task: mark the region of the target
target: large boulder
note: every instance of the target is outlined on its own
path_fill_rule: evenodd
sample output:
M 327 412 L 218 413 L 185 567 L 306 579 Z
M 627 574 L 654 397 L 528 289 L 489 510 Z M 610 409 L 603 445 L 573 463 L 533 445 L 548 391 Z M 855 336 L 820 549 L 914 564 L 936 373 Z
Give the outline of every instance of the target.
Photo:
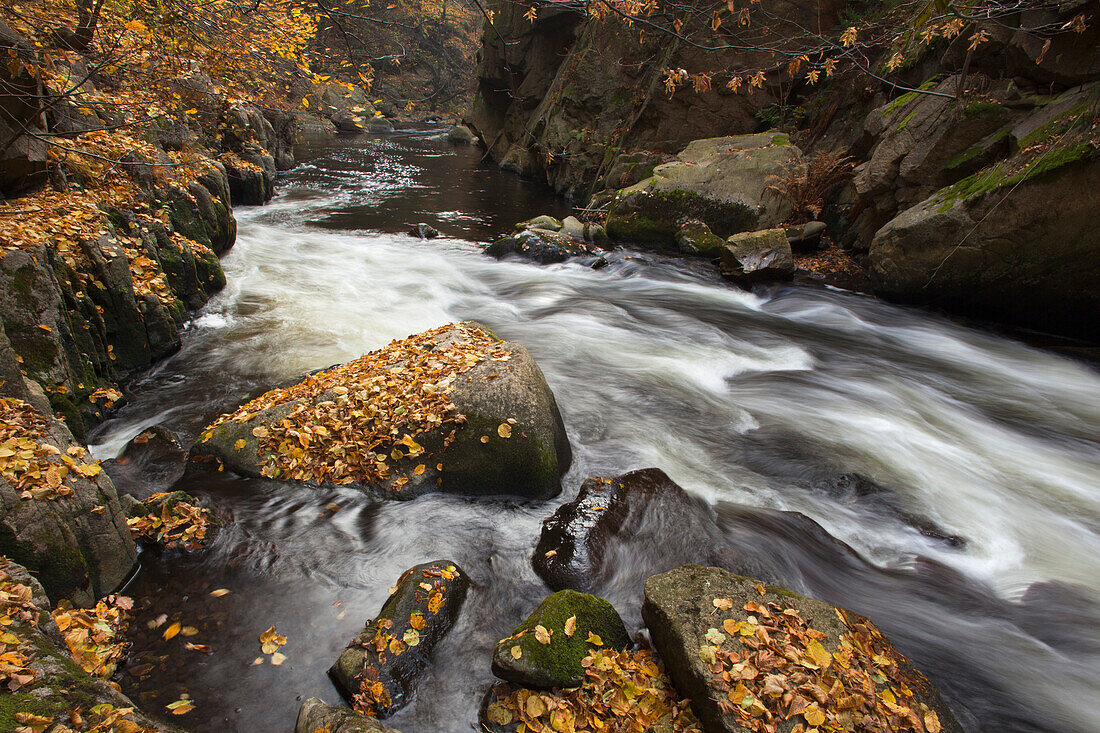
M 626 567 L 639 567 L 645 575 L 636 579 L 638 587 L 648 575 L 692 562 L 733 566 L 736 555 L 727 549 L 727 543 L 716 523 L 712 510 L 701 501 L 691 497 L 660 469 L 648 468 L 613 477 L 595 476 L 585 480 L 576 499 L 559 507 L 544 523 L 533 557 L 533 565 L 537 574 L 554 590 L 569 588 L 585 591 L 605 584 L 614 573 L 622 573 Z
M 535 361 L 521 344 L 501 341 L 486 327 L 471 321 L 443 326 L 393 343 L 346 364 L 312 374 L 293 386 L 269 391 L 208 426 L 192 453 L 213 456 L 242 475 L 351 486 L 381 497 L 407 499 L 435 491 L 473 495 L 511 495 L 544 500 L 560 492 L 560 477 L 570 463 L 571 453 L 555 399 Z
M 725 245 L 719 252 L 720 262 L 720 270 L 723 276 L 739 284 L 746 285 L 778 280 L 788 280 L 794 277 L 795 266 L 790 243 L 785 230 L 781 228 L 741 233 L 729 237 Z
M 653 176 L 619 192 L 608 213 L 607 232 L 612 239 L 672 247 L 677 245 L 676 235 L 682 223 L 690 219 L 701 220 L 720 238 L 755 228 L 777 226 L 790 212 L 790 200 L 777 188 L 777 182 L 802 168 L 802 154 L 785 135 L 774 133 L 755 134 L 692 141 L 673 161 L 655 167 Z
M 961 728 L 943 700 L 917 669 L 866 619 L 834 606 L 716 568 L 688 565 L 647 580 L 642 615 L 677 690 L 689 697 L 696 715 L 707 731 L 735 731 L 770 729 L 788 731 L 800 724 L 805 728 L 941 731 L 961 733 Z
M 74 662 L 50 613 L 51 604 L 38 580 L 19 565 L 0 556 L 0 596 L 6 620 L 0 645 L 0 652 L 4 657 L 5 690 L 0 699 L 0 731 L 32 730 L 27 723 L 46 724 L 33 730 L 72 730 L 64 726 L 75 725 L 77 713 L 85 725 L 101 730 L 139 730 L 160 733 L 180 733 L 179 729 L 153 720 L 137 710 L 133 702 L 120 692 L 114 683 L 90 675 Z M 26 715 L 40 716 L 40 721 L 27 720 Z
M 507 637 L 499 641 L 493 652 L 492 669 L 497 677 L 525 687 L 544 689 L 577 687 L 585 680 L 585 669 L 581 662 L 594 649 L 624 650 L 632 644 L 629 634 L 615 609 L 604 599 L 570 590 L 564 590 L 547 597 L 531 615 Z
M 405 705 L 414 686 L 418 674 L 429 664 L 432 650 L 451 629 L 462 607 L 469 584 L 468 576 L 453 562 L 438 560 L 412 567 L 402 575 L 377 617 L 367 623 L 365 629 L 355 637 L 329 671 L 337 687 L 359 712 L 372 716 L 387 717 Z
M 136 562 L 136 550 L 113 484 L 95 460 L 75 440 L 63 422 L 39 413 L 31 404 L 15 398 L 0 398 L 0 553 L 36 573 L 52 601 L 67 599 L 78 605 L 94 605 L 95 599 L 114 590 L 125 581 Z
M 329 705 L 314 696 L 305 700 L 300 708 L 295 727 L 295 733 L 316 733 L 321 730 L 330 733 L 398 733 L 400 732 L 385 726 L 375 718 L 363 715 L 345 707 Z

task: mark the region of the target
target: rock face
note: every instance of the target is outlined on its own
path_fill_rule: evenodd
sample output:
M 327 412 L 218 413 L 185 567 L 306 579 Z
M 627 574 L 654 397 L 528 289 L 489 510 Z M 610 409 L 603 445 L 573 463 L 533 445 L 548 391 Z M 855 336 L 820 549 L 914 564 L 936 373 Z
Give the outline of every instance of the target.
M 611 239 L 673 247 L 677 244 L 676 236 L 684 221 L 695 219 L 705 223 L 717 236 L 726 237 L 739 232 L 778 225 L 790 212 L 790 200 L 772 187 L 775 181 L 802 166 L 801 152 L 782 133 L 757 134 L 692 141 L 673 161 L 657 166 L 651 177 L 619 191 L 608 212 L 607 231 Z
M 406 704 L 418 674 L 429 664 L 432 650 L 452 627 L 462 607 L 470 583 L 466 574 L 451 561 L 438 560 L 415 566 L 401 576 L 394 591 L 379 613 L 349 645 L 328 673 L 342 693 L 361 712 L 382 717 L 391 715 Z
M 601 248 L 565 233 L 542 229 L 525 229 L 519 233 L 501 238 L 487 247 L 485 253 L 498 259 L 508 256 L 513 256 L 543 264 L 559 263 L 575 257 L 597 256 L 602 252 Z
M 0 731 L 18 731 L 25 725 L 14 717 L 16 713 L 33 713 L 62 725 L 70 723 L 70 711 L 80 710 L 86 722 L 93 725 L 106 718 L 113 708 L 134 708 L 124 719 L 159 733 L 182 733 L 178 728 L 154 721 L 138 711 L 133 703 L 107 681 L 91 676 L 73 662 L 50 614 L 50 603 L 38 581 L 22 567 L 0 558 L 0 591 L 8 602 L 4 613 L 12 618 L 12 623 L 4 627 L 5 633 L 19 639 L 13 651 L 30 660 L 26 665 L 35 674 L 32 681 L 14 691 L 5 690 L 0 699 Z M 102 713 L 93 712 L 97 705 L 110 706 Z M 114 730 L 126 730 L 120 720 Z M 37 625 L 31 622 L 37 616 Z
M 113 484 L 73 438 L 63 422 L 44 416 L 28 403 L 12 398 L 0 398 L 0 443 L 8 456 L 0 459 L 3 466 L 0 478 L 0 553 L 36 573 L 53 602 L 66 598 L 78 605 L 94 605 L 95 599 L 121 586 L 136 562 L 136 550 Z
M 508 637 L 498 642 L 493 654 L 492 669 L 497 677 L 522 686 L 541 689 L 577 687 L 585 680 L 585 670 L 580 663 L 591 650 L 601 648 L 623 650 L 633 643 L 619 615 L 607 601 L 591 595 L 564 589 L 550 596 Z
M 363 715 L 345 707 L 329 705 L 314 696 L 306 699 L 299 711 L 295 727 L 295 733 L 314 733 L 320 729 L 329 733 L 401 733 L 393 729 L 385 726 L 375 718 Z
M 486 326 L 470 322 L 445 326 L 395 342 L 346 365 L 316 373 L 290 388 L 272 390 L 208 427 L 192 453 L 216 457 L 232 469 L 245 475 L 350 485 L 385 498 L 408 499 L 433 491 L 474 495 L 510 495 L 545 500 L 560 491 L 560 476 L 570 464 L 571 453 L 556 402 L 537 364 L 522 345 L 498 340 Z M 287 431 L 311 435 L 305 441 Z
M 526 174 L 545 179 L 554 189 L 574 199 L 586 200 L 594 190 L 623 187 L 622 176 L 630 164 L 616 165 L 619 155 L 645 149 L 651 155 L 675 153 L 692 140 L 749 133 L 760 127 L 757 113 L 773 102 L 771 95 L 763 92 L 732 94 L 719 83 L 704 93 L 682 88 L 670 97 L 663 91 L 663 68 L 765 68 L 774 63 L 765 50 L 704 51 L 658 34 L 640 34 L 625 24 L 590 18 L 583 13 L 557 5 L 541 8 L 534 22 L 524 17 L 527 8 L 503 2 L 491 4 L 495 20 L 482 34 L 477 94 L 466 121 L 482 140 L 494 160 L 518 165 Z M 781 44 L 784 36 L 802 33 L 802 28 L 833 28 L 843 1 L 829 0 L 811 5 L 783 0 L 762 0 L 761 10 L 769 15 L 769 35 Z M 686 37 L 709 32 L 710 6 L 692 3 L 681 32 Z
M 643 565 L 647 574 L 673 568 L 686 562 L 730 563 L 734 559 L 723 551 L 725 543 L 708 508 L 690 496 L 661 470 L 651 467 L 614 477 L 590 477 L 583 483 L 577 499 L 561 506 L 545 521 L 533 558 L 534 570 L 551 588 L 587 590 L 607 580 L 611 573 L 617 570 L 621 560 Z M 652 556 L 653 548 L 659 548 L 659 556 Z
M 747 232 L 730 236 L 720 253 L 720 269 L 724 277 L 740 284 L 749 285 L 762 282 L 791 279 L 796 271 L 790 244 L 785 230 L 777 228 L 754 232 Z
M 716 568 L 688 565 L 647 580 L 642 614 L 677 689 L 690 698 L 694 712 L 707 731 L 743 731 L 742 720 L 779 717 L 779 730 L 789 731 L 797 722 L 807 726 L 829 725 L 851 730 L 868 715 L 883 729 L 898 730 L 900 721 L 914 714 L 929 729 L 934 718 L 939 730 L 960 733 L 962 729 L 934 688 L 868 621 L 843 609 Z M 769 650 L 771 645 L 792 650 L 781 656 Z M 813 687 L 823 694 L 806 692 Z

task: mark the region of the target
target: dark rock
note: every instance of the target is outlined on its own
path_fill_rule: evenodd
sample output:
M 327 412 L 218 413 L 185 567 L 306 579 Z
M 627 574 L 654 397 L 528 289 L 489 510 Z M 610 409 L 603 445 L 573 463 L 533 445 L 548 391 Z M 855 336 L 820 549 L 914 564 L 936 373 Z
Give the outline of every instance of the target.
M 576 687 L 584 681 L 585 671 L 580 662 L 595 648 L 626 649 L 633 643 L 621 619 L 610 603 L 598 597 L 569 590 L 564 590 L 547 597 L 531 615 L 507 637 L 499 642 L 493 652 L 492 670 L 497 677 L 527 687 L 543 689 Z M 548 644 L 542 643 L 537 637 L 539 625 L 550 635 Z M 575 629 L 572 635 L 566 633 L 566 623 L 575 616 Z M 589 634 L 597 635 L 602 644 L 596 644 Z
M 720 269 L 723 276 L 739 284 L 749 285 L 762 282 L 792 279 L 795 269 L 792 251 L 784 229 L 771 229 L 756 232 L 747 232 L 731 236 L 720 253 Z
M 691 497 L 661 470 L 650 468 L 630 472 L 617 477 L 592 477 L 583 482 L 577 499 L 561 506 L 545 521 L 532 561 L 535 571 L 553 589 L 571 588 L 585 590 L 607 583 L 612 573 L 639 571 L 645 575 L 637 578 L 639 584 L 646 576 L 690 562 L 726 563 L 733 560 L 722 551 L 725 543 L 715 523 L 713 514 L 704 503 Z
M 315 733 L 320 730 L 330 733 L 401 733 L 385 726 L 375 718 L 366 716 L 345 707 L 329 705 L 314 696 L 304 701 L 299 711 L 295 727 L 295 733 Z
M 1094 590 L 1058 581 L 1035 582 L 1028 587 L 1020 601 L 1014 606 L 1013 615 L 1017 624 L 1043 642 L 1072 655 L 1100 655 L 1100 604 Z
M 828 228 L 826 222 L 812 221 L 804 224 L 788 227 L 786 231 L 789 242 L 793 251 L 805 253 L 814 252 L 819 249 L 822 236 Z
M 469 579 L 457 565 L 444 559 L 415 566 L 404 573 L 379 613 L 348 646 L 329 672 L 341 693 L 351 702 L 358 694 L 365 711 L 387 718 L 407 703 L 417 677 L 429 664 L 432 650 L 451 629 L 461 610 L 469 585 Z
M 710 256 L 717 256 L 726 242 L 713 233 L 705 223 L 697 219 L 689 219 L 681 224 L 676 234 L 676 241 L 681 252 L 687 254 Z
M 25 64 L 33 63 L 37 53 L 34 46 L 4 23 L 0 22 L 0 51 L 6 63 L 0 65 L 0 195 L 9 196 L 20 193 L 44 184 L 48 177 L 47 145 L 44 136 L 49 133 L 40 124 L 37 81 L 35 76 L 27 72 Z
M 727 697 L 712 686 L 714 676 L 701 651 L 704 646 L 728 652 L 741 652 L 747 648 L 722 633 L 724 620 L 745 621 L 751 612 L 743 607 L 751 602 L 767 608 L 794 609 L 810 628 L 821 633 L 819 641 L 828 654 L 839 653 L 841 638 L 851 630 L 839 618 L 835 607 L 776 586 L 763 586 L 755 579 L 734 575 L 718 568 L 687 565 L 672 571 L 651 577 L 645 584 L 645 599 L 642 614 L 657 649 L 678 691 L 690 699 L 695 713 L 706 730 L 737 732 L 744 730 L 736 713 L 723 713 L 721 703 Z M 883 638 L 880 645 L 897 666 L 897 676 L 913 694 L 912 706 L 922 719 L 926 710 L 935 711 L 944 732 L 958 733 L 962 730 L 950 710 L 927 680 Z M 846 612 L 850 625 L 870 623 L 853 613 Z M 715 599 L 730 599 L 733 608 L 722 610 L 714 604 Z M 769 709 L 776 704 L 765 697 L 759 701 Z M 880 706 L 879 698 L 872 697 L 873 704 Z M 886 680 L 876 686 L 885 688 Z
M 187 450 L 174 432 L 157 424 L 141 432 L 130 441 L 117 458 L 103 461 L 104 467 L 119 491 L 143 500 L 152 494 L 166 491 L 182 476 L 186 468 Z
M 440 236 L 440 231 L 426 223 L 419 223 L 410 230 L 410 234 L 421 239 L 433 239 Z
M 472 144 L 476 142 L 477 138 L 469 128 L 464 125 L 457 125 L 449 130 L 445 135 L 445 139 L 449 142 L 457 144 Z
M 606 267 L 610 264 L 606 257 L 600 256 L 590 264 L 590 268 L 597 270 L 602 269 Z
M 29 623 L 17 612 L 10 613 L 13 622 L 3 628 L 5 633 L 14 635 L 22 641 L 18 650 L 28 658 L 27 666 L 36 674 L 32 683 L 13 692 L 6 689 L 0 701 L 0 730 L 13 731 L 22 729 L 23 722 L 15 720 L 14 713 L 29 712 L 57 721 L 68 721 L 71 711 L 79 709 L 87 722 L 95 722 L 95 707 L 102 704 L 133 710 L 125 719 L 142 727 L 160 733 L 183 733 L 178 728 L 158 722 L 143 714 L 131 700 L 121 693 L 113 683 L 90 675 L 74 663 L 50 614 L 51 604 L 34 576 L 15 563 L 0 559 L 0 584 L 8 588 L 16 584 L 30 587 L 32 604 L 40 622 L 36 626 Z M 124 730 L 124 723 L 120 721 L 113 727 L 117 730 Z
M 515 234 L 499 239 L 486 247 L 485 253 L 498 259 L 510 255 L 542 264 L 551 264 L 563 262 L 570 258 L 596 255 L 602 250 L 592 244 L 577 240 L 567 234 L 540 229 L 527 229 Z
M 64 483 L 72 489 L 73 495 L 47 499 L 22 498 L 20 489 L 0 476 L 0 554 L 36 573 L 53 602 L 66 598 L 78 605 L 94 605 L 95 599 L 118 588 L 128 576 L 136 561 L 136 550 L 113 484 L 104 472 L 88 478 L 72 470 Z M 52 445 L 62 455 L 69 456 L 70 449 L 81 456 L 76 462 L 82 465 L 94 465 L 63 423 L 49 416 L 40 416 L 48 428 L 48 435 L 36 439 L 38 443 Z M 9 403 L 7 409 L 31 410 L 30 406 Z
M 374 117 L 368 122 L 367 127 L 368 132 L 373 133 L 388 133 L 394 130 L 393 122 L 383 117 Z
M 408 499 L 434 491 L 472 495 L 510 495 L 543 500 L 560 492 L 560 475 L 569 467 L 571 453 L 555 400 L 538 365 L 521 344 L 501 341 L 499 348 L 511 353 L 506 362 L 483 359 L 457 380 L 449 396 L 458 413 L 465 416 L 465 424 L 459 425 L 449 446 L 443 442 L 453 425 L 433 427 L 415 437 L 425 450 L 422 458 L 405 457 L 389 467 L 408 482 L 383 485 L 354 483 L 350 485 L 382 498 Z M 284 419 L 300 402 L 281 403 L 257 413 L 257 417 L 243 424 L 231 420 L 204 431 L 210 436 L 192 448 L 193 454 L 214 456 L 230 468 L 244 475 L 260 476 L 268 457 L 257 454 L 259 442 L 252 430 Z M 476 329 L 493 336 L 491 331 L 481 324 L 466 322 L 435 330 L 435 344 L 439 346 L 467 339 L 467 329 Z M 515 419 L 509 439 L 499 436 L 499 426 Z M 327 392 L 316 396 L 311 404 L 333 399 L 333 394 Z M 412 469 L 423 462 L 425 469 L 416 475 Z

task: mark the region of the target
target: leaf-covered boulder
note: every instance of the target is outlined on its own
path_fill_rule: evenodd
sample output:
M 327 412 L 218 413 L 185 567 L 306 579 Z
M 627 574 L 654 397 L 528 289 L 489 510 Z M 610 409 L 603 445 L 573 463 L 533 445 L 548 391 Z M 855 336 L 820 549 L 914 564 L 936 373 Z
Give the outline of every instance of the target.
M 493 652 L 492 669 L 495 676 L 522 686 L 544 689 L 577 687 L 585 678 L 585 668 L 581 662 L 594 649 L 624 650 L 632 644 L 629 634 L 615 609 L 604 599 L 570 590 L 564 590 L 547 597 L 531 615 L 509 636 L 499 641 Z
M 544 523 L 532 560 L 536 573 L 554 590 L 569 588 L 586 591 L 607 580 L 615 572 L 630 572 L 626 568 L 637 568 L 646 574 L 636 579 L 638 587 L 651 574 L 676 567 L 687 562 L 702 562 L 730 567 L 739 566 L 739 553 L 729 547 L 716 522 L 713 511 L 702 502 L 690 496 L 660 469 L 647 468 L 612 477 L 594 476 L 585 480 L 576 499 L 560 506 Z
M 647 580 L 642 615 L 675 686 L 691 699 L 693 710 L 707 731 L 718 731 L 771 730 L 787 733 L 800 724 L 803 729 L 913 731 L 917 733 L 961 732 L 960 726 L 938 693 L 913 665 L 866 619 L 840 608 L 713 567 L 687 565 Z
M 179 733 L 179 729 L 154 721 L 135 709 L 134 704 L 111 683 L 91 675 L 74 662 L 50 613 L 50 601 L 36 578 L 20 565 L 0 556 L 0 607 L 8 621 L 0 638 L 0 655 L 4 660 L 0 670 L 4 691 L 0 696 L 0 731 L 36 730 L 71 730 L 63 727 L 73 724 L 72 711 L 79 711 L 86 726 L 78 729 L 128 731 L 132 733 Z M 24 727 L 33 723 L 40 727 Z
M 725 245 L 720 251 L 720 270 L 723 276 L 737 283 L 748 285 L 762 282 L 791 279 L 796 271 L 791 246 L 784 229 L 777 228 L 760 231 L 740 233 L 729 237 Z
M 352 641 L 328 672 L 340 691 L 358 711 L 370 716 L 387 717 L 405 705 L 419 673 L 429 664 L 432 650 L 451 629 L 463 605 L 469 584 L 468 576 L 454 563 L 443 559 L 415 566 L 402 575 L 382 609 Z
M 518 233 L 501 238 L 486 247 L 485 253 L 500 260 L 509 255 L 543 264 L 552 264 L 562 262 L 574 257 L 597 256 L 603 249 L 585 240 L 575 238 L 563 232 L 543 229 L 526 229 Z
M 295 727 L 295 733 L 315 733 L 319 730 L 329 733 L 398 733 L 400 732 L 385 726 L 375 718 L 363 715 L 345 707 L 330 705 L 315 697 L 310 697 L 305 700 L 300 708 Z
M 192 453 L 213 456 L 240 474 L 323 484 L 349 485 L 384 498 L 409 499 L 429 492 L 550 498 L 560 491 L 560 478 L 572 456 L 554 396 L 538 366 L 523 345 L 499 340 L 482 324 L 466 322 L 444 326 L 401 340 L 346 364 L 315 373 L 292 386 L 271 390 L 219 419 L 206 429 Z
M 52 601 L 68 598 L 78 605 L 93 604 L 96 598 L 110 592 L 123 583 L 136 562 L 136 550 L 113 484 L 97 462 L 74 439 L 64 423 L 44 415 L 29 403 L 15 398 L 0 398 L 0 553 L 36 573 Z

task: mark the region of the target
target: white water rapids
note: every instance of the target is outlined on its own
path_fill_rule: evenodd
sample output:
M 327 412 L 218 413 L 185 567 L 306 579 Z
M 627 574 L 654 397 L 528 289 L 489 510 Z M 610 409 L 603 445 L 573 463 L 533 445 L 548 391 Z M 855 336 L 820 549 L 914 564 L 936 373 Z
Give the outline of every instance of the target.
M 239 240 L 223 261 L 229 284 L 194 321 L 181 352 L 134 387 L 128 407 L 97 437 L 100 456 L 114 455 L 143 427 L 164 422 L 192 439 L 204 422 L 254 388 L 359 356 L 398 338 L 451 321 L 476 319 L 529 348 L 556 394 L 576 457 L 558 501 L 532 506 L 431 496 L 402 507 L 372 506 L 370 539 L 363 539 L 349 511 L 332 520 L 343 538 L 322 551 L 310 492 L 266 482 L 252 497 L 240 487 L 218 499 L 248 529 L 220 540 L 221 563 L 243 544 L 269 542 L 298 565 L 252 562 L 249 573 L 302 588 L 316 582 L 332 591 L 314 604 L 287 598 L 300 622 L 348 588 L 374 585 L 344 624 L 309 632 L 337 650 L 376 609 L 400 570 L 446 551 L 464 561 L 488 594 L 531 593 L 531 597 L 483 602 L 482 608 L 513 612 L 494 625 L 507 633 L 545 594 L 527 565 L 542 520 L 588 476 L 658 466 L 689 491 L 706 499 L 803 512 L 868 561 L 859 573 L 814 563 L 786 582 L 868 615 L 901 644 L 946 692 L 968 730 L 1094 731 L 1100 716 L 1100 376 L 1095 367 L 924 313 L 829 289 L 792 285 L 749 293 L 720 282 L 702 262 L 685 267 L 659 255 L 618 252 L 601 271 L 570 263 L 545 267 L 486 258 L 476 243 L 453 237 L 424 242 L 401 233 L 397 223 L 418 221 L 410 197 L 445 233 L 480 233 L 509 189 L 496 182 L 500 174 L 409 134 L 358 148 L 340 148 L 295 172 L 271 205 L 238 211 Z M 465 656 L 426 681 L 413 705 L 390 723 L 408 733 L 467 730 L 488 676 L 490 638 L 461 645 Z M 225 700 L 195 699 L 215 711 L 196 730 L 258 730 L 274 686 L 292 709 L 294 694 L 319 694 L 336 703 L 322 676 L 333 657 L 319 656 L 306 673 L 252 689 L 226 661 L 184 675 L 212 675 Z M 1036 610 L 1040 627 L 1046 613 L 1080 642 L 1052 643 L 1010 612 L 1032 583 L 1068 583 L 1075 606 L 1055 595 Z M 884 493 L 866 496 L 823 489 L 829 478 L 852 472 L 874 482 Z M 959 572 L 922 584 L 907 580 L 918 555 Z M 475 188 L 489 178 L 479 202 L 449 200 L 456 187 Z M 918 530 L 912 516 L 964 542 L 958 546 Z M 543 213 L 511 204 L 512 219 Z M 280 525 L 270 517 L 290 501 Z M 637 590 L 613 601 L 637 603 Z

